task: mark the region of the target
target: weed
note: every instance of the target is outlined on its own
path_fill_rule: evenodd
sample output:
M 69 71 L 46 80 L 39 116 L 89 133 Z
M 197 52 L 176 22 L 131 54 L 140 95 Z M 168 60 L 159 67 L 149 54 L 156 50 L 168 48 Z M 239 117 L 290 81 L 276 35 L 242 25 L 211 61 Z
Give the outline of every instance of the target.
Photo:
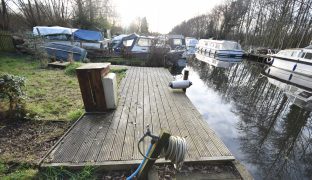
M 74 62 L 76 63 L 71 63 L 70 65 L 66 67 L 65 71 L 64 71 L 66 75 L 73 76 L 77 75 L 76 74 L 76 68 L 80 67 L 82 64 L 83 63 Z
M 75 109 L 77 110 L 73 110 L 67 113 L 67 119 L 72 120 L 73 121 L 78 119 L 84 112 L 84 111 L 80 109 Z
M 86 166 L 80 171 L 72 171 L 67 169 L 63 167 L 49 167 L 40 172 L 40 179 L 75 179 L 79 180 L 88 179 L 95 179 L 94 175 L 93 177 L 94 171 L 95 169 L 94 168 L 90 166 Z

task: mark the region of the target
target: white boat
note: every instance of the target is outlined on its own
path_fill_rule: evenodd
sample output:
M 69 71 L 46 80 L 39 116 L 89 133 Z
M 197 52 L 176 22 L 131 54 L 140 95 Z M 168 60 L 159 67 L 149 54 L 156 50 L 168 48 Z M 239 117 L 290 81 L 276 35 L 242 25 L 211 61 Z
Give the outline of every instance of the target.
M 272 66 L 289 71 L 304 75 L 312 76 L 312 49 L 307 48 L 289 49 L 282 50 L 276 54 L 271 55 L 270 61 L 272 65 Z
M 218 40 L 202 39 L 198 41 L 200 42 L 196 45 L 196 50 L 195 54 L 196 58 L 203 61 L 207 61 L 207 59 L 212 58 L 213 58 L 220 61 L 234 62 L 238 62 L 242 61 L 242 58 L 244 53 L 239 43 L 232 41 Z

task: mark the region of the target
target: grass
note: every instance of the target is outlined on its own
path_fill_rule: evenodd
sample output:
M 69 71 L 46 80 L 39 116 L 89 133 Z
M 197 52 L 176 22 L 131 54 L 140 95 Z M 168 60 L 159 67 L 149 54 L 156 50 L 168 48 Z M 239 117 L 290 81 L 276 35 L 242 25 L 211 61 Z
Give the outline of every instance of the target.
M 0 55 L 0 73 L 8 73 L 16 75 L 23 76 L 26 78 L 26 87 L 25 89 L 27 97 L 26 100 L 26 110 L 28 113 L 28 117 L 31 118 L 41 120 L 68 120 L 67 117 L 68 112 L 75 111 L 83 111 L 83 105 L 80 91 L 77 79 L 76 77 L 66 75 L 63 70 L 49 69 L 43 69 L 39 68 L 40 66 L 39 61 L 34 60 L 29 56 L 23 57 L 25 56 Z
M 84 108 L 78 81 L 75 75 L 75 69 L 83 63 L 74 63 L 66 68 L 65 70 L 49 69 L 41 69 L 39 61 L 34 60 L 29 56 L 17 56 L 4 54 L 0 54 L 0 73 L 9 73 L 15 75 L 24 76 L 26 79 L 26 86 L 25 90 L 27 95 L 26 102 L 26 111 L 28 112 L 27 117 L 31 119 L 44 120 L 75 120 L 84 112 Z M 126 68 L 114 67 L 110 70 L 116 73 L 118 84 L 125 75 Z

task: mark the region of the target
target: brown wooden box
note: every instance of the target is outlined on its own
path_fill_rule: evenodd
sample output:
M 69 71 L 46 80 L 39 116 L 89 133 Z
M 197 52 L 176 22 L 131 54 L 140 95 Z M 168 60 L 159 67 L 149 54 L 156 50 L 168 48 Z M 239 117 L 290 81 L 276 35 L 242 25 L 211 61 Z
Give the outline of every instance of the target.
M 82 96 L 86 112 L 103 112 L 107 111 L 105 98 L 104 91 L 101 78 L 110 72 L 110 63 L 88 63 L 76 69 L 76 72 L 79 83 Z

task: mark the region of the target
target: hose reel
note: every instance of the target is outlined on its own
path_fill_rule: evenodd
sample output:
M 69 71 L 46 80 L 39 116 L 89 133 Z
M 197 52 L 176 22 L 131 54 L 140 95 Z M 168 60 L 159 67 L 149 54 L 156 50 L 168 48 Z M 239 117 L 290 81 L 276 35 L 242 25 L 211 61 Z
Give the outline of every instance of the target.
M 139 180 L 140 179 L 145 179 L 148 171 L 152 167 L 156 160 L 164 156 L 166 160 L 170 160 L 174 165 L 174 166 L 178 171 L 182 167 L 185 157 L 187 149 L 187 145 L 186 141 L 184 137 L 174 136 L 170 135 L 169 133 L 163 132 L 162 131 L 161 136 L 157 136 L 152 134 L 150 130 L 148 124 L 147 129 L 147 130 L 144 134 L 140 139 L 137 144 L 139 153 L 144 157 L 143 161 L 141 163 L 134 173 L 126 179 L 128 180 L 132 179 L 138 175 Z M 148 136 L 148 137 L 151 137 L 151 142 L 145 155 L 142 152 L 140 147 L 140 143 L 143 142 L 144 138 Z

